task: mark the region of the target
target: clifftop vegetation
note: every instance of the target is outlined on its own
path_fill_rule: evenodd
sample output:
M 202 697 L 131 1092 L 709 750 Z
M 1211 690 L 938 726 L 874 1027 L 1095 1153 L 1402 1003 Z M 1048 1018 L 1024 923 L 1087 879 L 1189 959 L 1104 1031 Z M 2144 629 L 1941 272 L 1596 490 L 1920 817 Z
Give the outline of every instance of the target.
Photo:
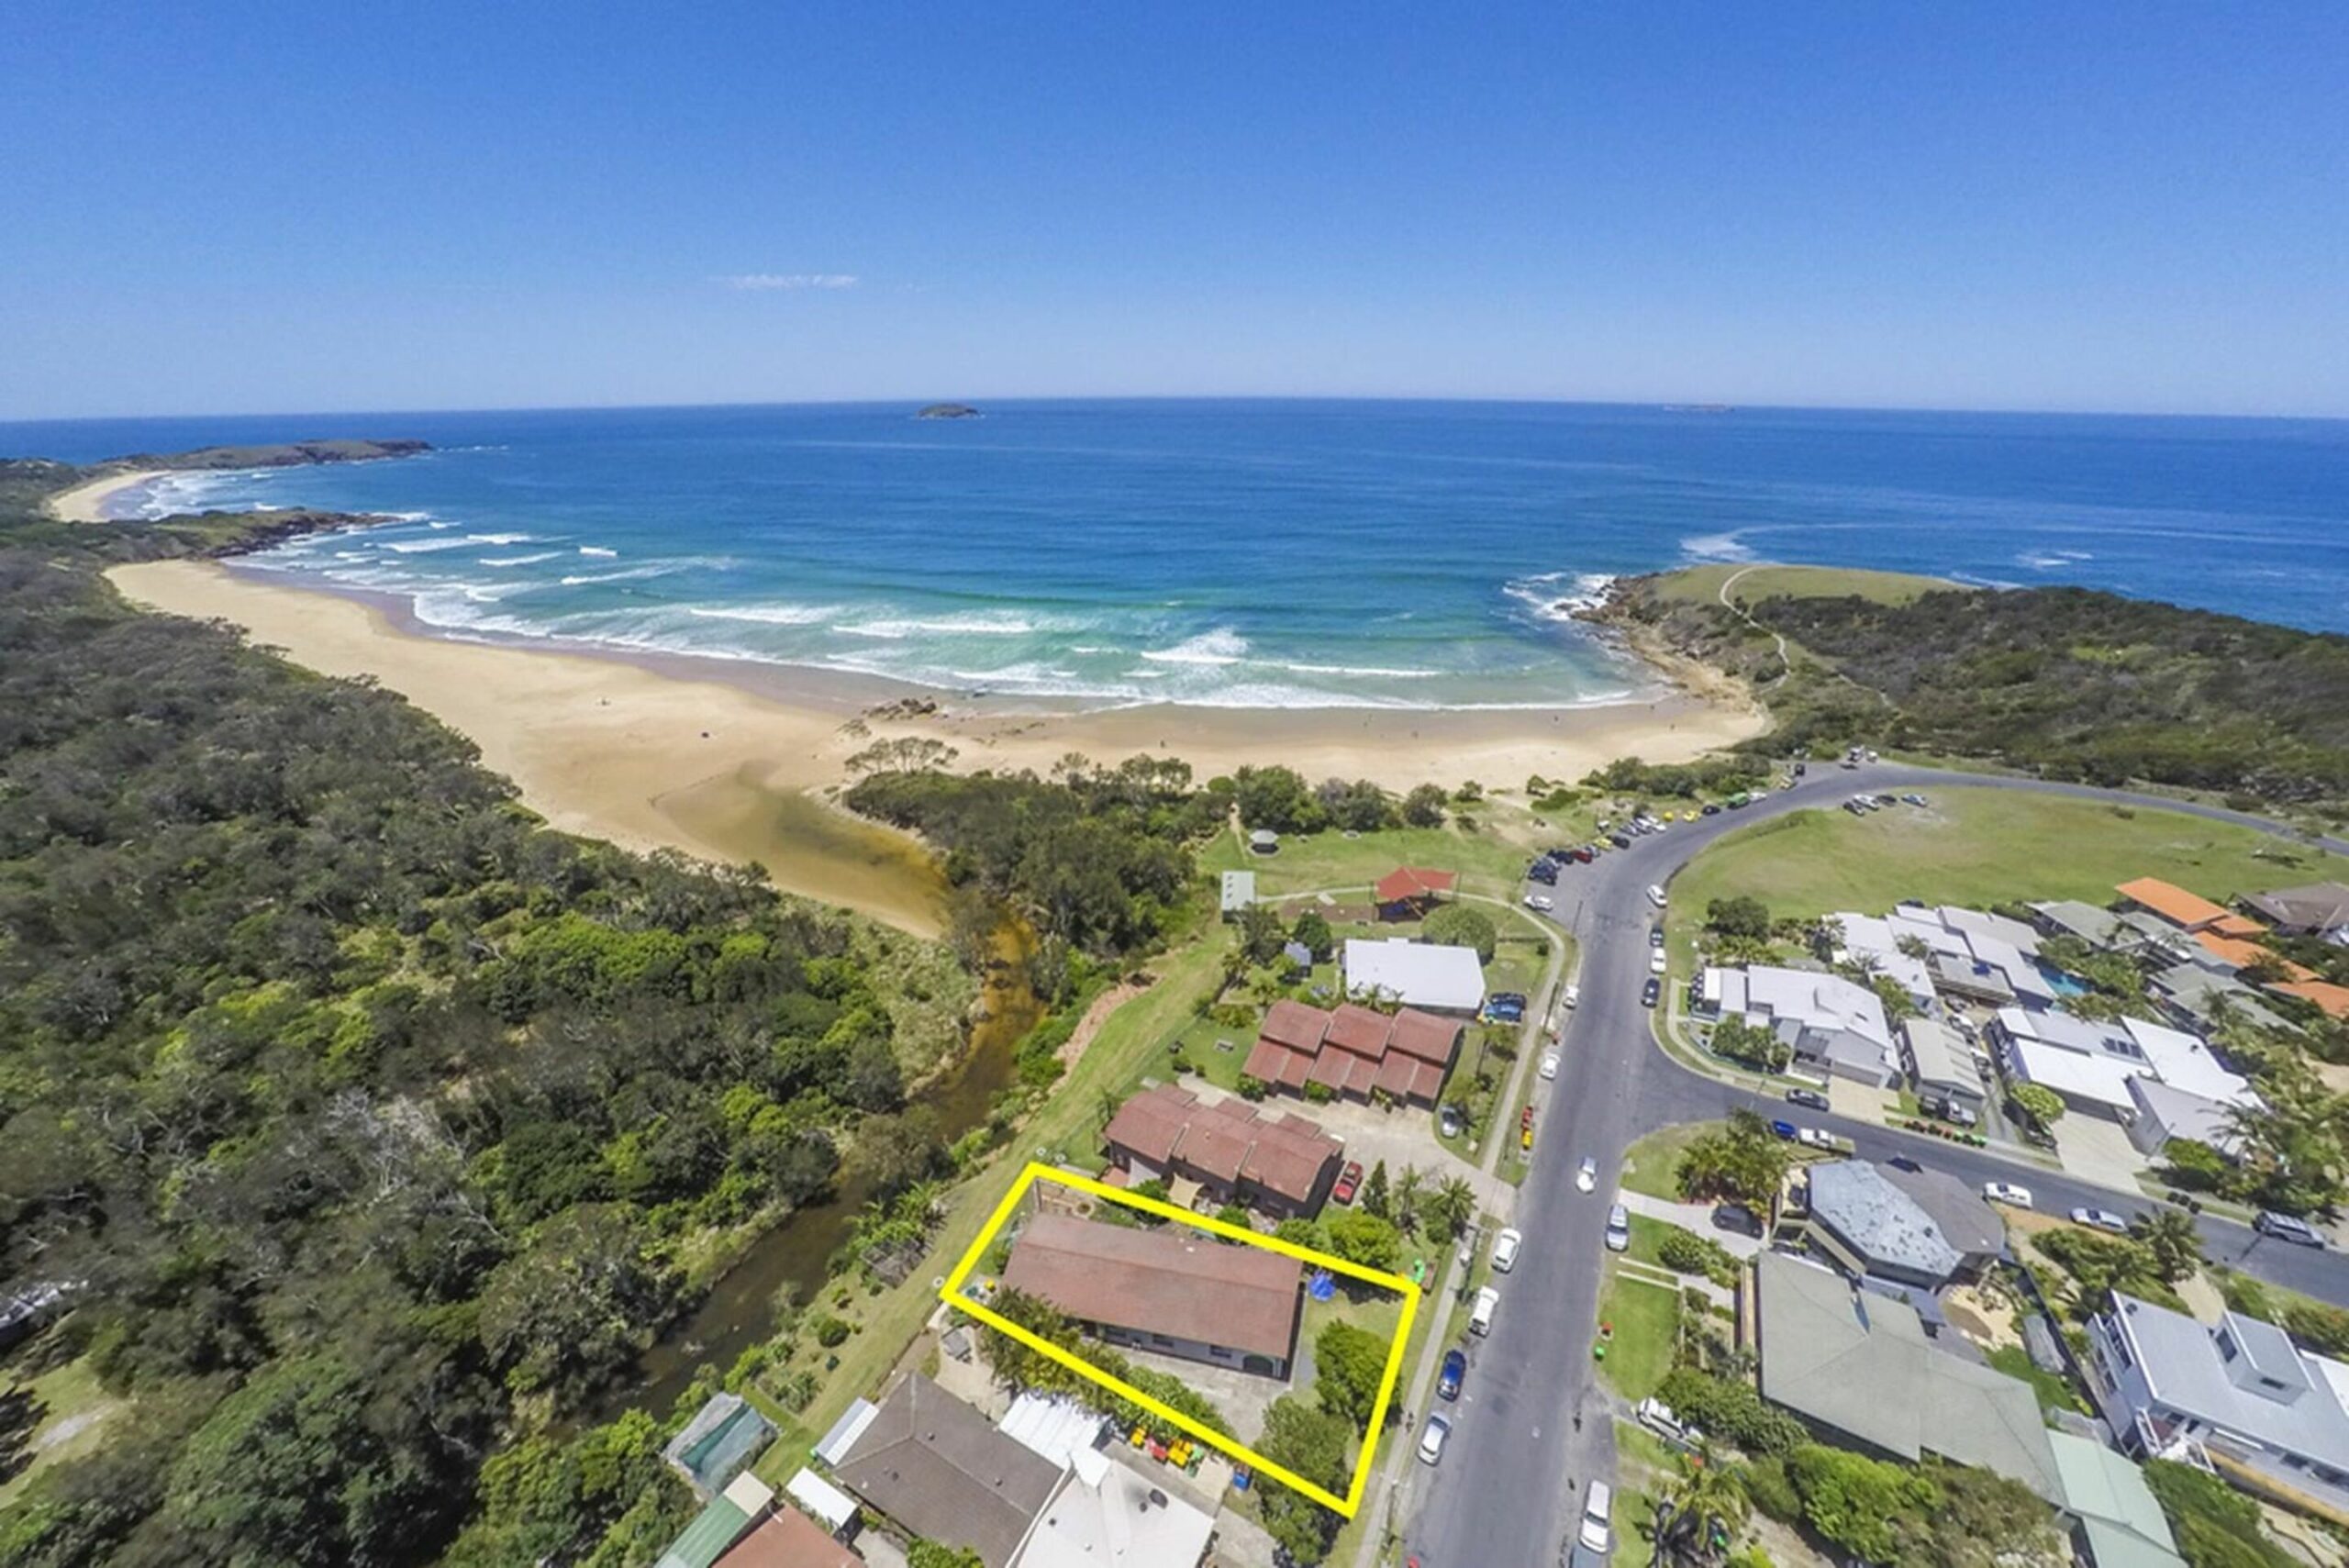
M 1853 742 L 1992 761 L 2047 776 L 2115 785 L 2139 781 L 2227 795 L 2248 806 L 2301 806 L 2337 817 L 2349 813 L 2349 639 L 2077 588 L 1926 591 L 1898 603 L 1850 594 L 1741 597 L 1742 611 L 1675 590 L 1671 576 L 1620 582 L 1600 617 L 1752 682 L 1777 720 L 1773 733 L 1744 744 L 1748 751 L 1831 753 Z

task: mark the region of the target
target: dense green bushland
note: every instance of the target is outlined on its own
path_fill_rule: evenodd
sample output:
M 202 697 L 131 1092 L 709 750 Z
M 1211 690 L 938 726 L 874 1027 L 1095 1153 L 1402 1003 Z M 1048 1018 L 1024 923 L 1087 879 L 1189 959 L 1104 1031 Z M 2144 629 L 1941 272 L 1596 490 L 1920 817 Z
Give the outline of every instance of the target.
M 543 1435 L 618 1377 L 735 1236 L 828 1189 L 863 1145 L 889 1146 L 907 1084 L 954 1039 L 970 984 L 920 944 L 774 894 L 751 878 L 566 838 L 540 827 L 460 737 L 368 684 L 321 679 L 245 648 L 225 628 L 129 612 L 95 574 L 108 560 L 210 551 L 283 519 L 205 518 L 159 528 L 56 525 L 26 505 L 72 471 L 0 464 L 0 1282 L 70 1281 L 76 1309 L 28 1353 L 83 1357 L 124 1409 L 93 1453 L 43 1466 L 0 1517 L 0 1564 L 403 1564 L 433 1561 L 473 1515 L 458 1561 L 648 1562 L 689 1500 L 653 1458 L 662 1429 L 643 1415 L 572 1437 Z
M 1623 584 L 1609 614 L 1655 631 L 1677 648 L 1755 681 L 1778 725 L 1750 750 L 1825 751 L 1855 742 L 1992 760 L 2054 777 L 2111 784 L 2140 781 L 2239 795 L 2250 801 L 2349 811 L 2349 639 L 2077 588 L 1932 592 L 1898 606 L 1854 596 L 1776 596 L 1746 606 L 1754 625 L 1723 606 L 1659 594 L 1652 578 Z M 1790 640 L 1791 666 L 1777 654 L 1776 635 Z

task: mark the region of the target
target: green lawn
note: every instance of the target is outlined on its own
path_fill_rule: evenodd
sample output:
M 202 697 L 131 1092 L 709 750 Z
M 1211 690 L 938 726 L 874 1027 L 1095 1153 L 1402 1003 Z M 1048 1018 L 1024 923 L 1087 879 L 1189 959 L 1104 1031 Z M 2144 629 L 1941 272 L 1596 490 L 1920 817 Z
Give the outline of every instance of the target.
M 1337 888 L 1364 888 L 1394 870 L 1406 865 L 1453 871 L 1461 875 L 1461 891 L 1504 898 L 1513 897 L 1529 857 L 1527 847 L 1486 832 L 1465 832 L 1450 824 L 1438 828 L 1400 828 L 1364 834 L 1350 840 L 1335 829 L 1306 837 L 1285 837 L 1277 853 L 1267 857 L 1251 854 L 1229 832 L 1219 835 L 1200 856 L 1202 869 L 1209 873 L 1242 869 L 1256 872 L 1260 895 L 1278 898 Z
M 1842 908 L 1878 914 L 1904 898 L 1984 907 L 1998 902 L 2075 898 L 2102 906 L 2112 899 L 2114 885 L 2139 876 L 2158 876 L 2217 901 L 2247 890 L 2349 876 L 2349 860 L 2251 830 L 2169 812 L 1984 787 L 1927 790 L 1928 809 L 1902 806 L 1859 817 L 1836 809 L 1798 811 L 1727 836 L 1692 861 L 1672 884 L 1672 918 L 1676 955 L 1712 899 L 1738 895 L 1760 897 L 1776 917 L 1808 917 Z
M 1599 1321 L 1612 1326 L 1613 1335 L 1601 1368 L 1602 1375 L 1624 1398 L 1634 1401 L 1652 1396 L 1671 1368 L 1680 1308 L 1678 1290 L 1641 1282 L 1625 1274 L 1610 1262 L 1608 1266 L 1608 1281 L 1599 1304 Z
M 1717 563 L 1686 568 L 1665 574 L 1656 589 L 1662 598 L 1718 603 L 1723 584 L 1736 576 L 1731 599 L 1742 605 L 1774 597 L 1831 597 L 1854 595 L 1886 605 L 1904 605 L 1931 591 L 1964 585 L 1933 577 L 1868 570 L 1793 565 Z
M 1638 1140 L 1626 1151 L 1620 1183 L 1625 1190 L 1675 1201 L 1680 1197 L 1675 1174 L 1682 1153 L 1694 1139 L 1722 1125 L 1719 1122 L 1698 1122 L 1664 1128 Z

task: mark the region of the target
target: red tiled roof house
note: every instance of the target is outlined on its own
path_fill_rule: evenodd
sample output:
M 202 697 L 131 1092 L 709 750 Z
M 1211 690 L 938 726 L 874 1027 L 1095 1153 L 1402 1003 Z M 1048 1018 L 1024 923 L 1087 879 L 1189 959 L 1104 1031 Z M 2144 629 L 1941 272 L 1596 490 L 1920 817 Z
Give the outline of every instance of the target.
M 1332 1096 L 1366 1101 L 1376 1092 L 1394 1101 L 1433 1107 L 1464 1029 L 1460 1021 L 1407 1007 L 1392 1017 L 1350 1002 L 1329 1013 L 1286 999 L 1273 1005 L 1242 1071 L 1270 1089 L 1303 1094 L 1308 1084 L 1321 1084 Z
M 1291 1112 L 1270 1118 L 1241 1101 L 1227 1099 L 1209 1105 L 1180 1087 L 1160 1085 L 1138 1093 L 1121 1105 L 1104 1130 L 1105 1147 L 1113 1165 L 1135 1180 L 1171 1175 L 1195 1180 L 1216 1204 L 1239 1203 L 1275 1218 L 1314 1217 L 1325 1204 L 1341 1162 L 1343 1146 L 1311 1121 Z
M 1157 1229 L 1129 1229 L 1057 1213 L 1032 1216 L 1014 1243 L 1002 1284 L 1049 1303 L 1106 1342 L 1281 1378 L 1287 1377 L 1301 1310 L 1302 1265 L 1298 1260 L 1257 1246 L 1226 1243 L 1195 1228 L 1174 1223 Z

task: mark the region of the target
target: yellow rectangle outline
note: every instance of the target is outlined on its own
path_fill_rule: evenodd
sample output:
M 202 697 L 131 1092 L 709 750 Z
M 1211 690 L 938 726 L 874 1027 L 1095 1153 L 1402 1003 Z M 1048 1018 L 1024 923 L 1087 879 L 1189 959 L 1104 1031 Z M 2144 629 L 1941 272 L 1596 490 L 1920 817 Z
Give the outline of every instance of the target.
M 1208 1218 L 1077 1174 L 1030 1162 L 942 1285 L 939 1296 L 943 1302 L 1166 1421 L 1202 1442 L 1350 1519 L 1359 1511 L 1419 1303 L 1419 1287 L 1408 1277 L 1368 1268 L 1333 1255 Z M 1268 1460 L 1235 1440 L 1184 1416 L 1163 1402 L 1091 1365 L 1080 1356 L 1049 1341 L 961 1294 L 963 1286 L 1030 1187 L 1041 1179 L 1294 1258 L 1312 1265 L 1397 1292 L 1402 1301 L 1401 1316 L 1363 1439 L 1361 1453 L 1343 1498 Z

